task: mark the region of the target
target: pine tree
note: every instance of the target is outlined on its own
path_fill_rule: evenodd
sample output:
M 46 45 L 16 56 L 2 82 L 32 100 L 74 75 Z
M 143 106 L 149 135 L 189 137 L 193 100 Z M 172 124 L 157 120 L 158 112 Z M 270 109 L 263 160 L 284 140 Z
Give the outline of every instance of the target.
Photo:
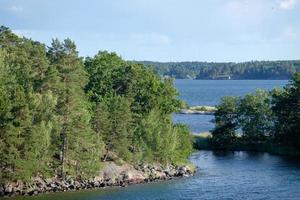
M 37 173 L 41 173 L 48 169 L 47 164 L 51 156 L 48 149 L 50 141 L 45 141 L 51 130 L 51 125 L 50 118 L 38 118 L 42 113 L 34 111 L 39 107 L 45 103 L 39 103 L 39 99 L 43 99 L 48 91 L 42 91 L 40 86 L 44 83 L 45 73 L 48 68 L 48 62 L 46 56 L 45 46 L 37 42 L 24 38 L 20 38 L 13 34 L 9 29 L 1 28 L 0 35 L 0 42 L 5 54 L 1 68 L 1 80 L 3 89 L 2 91 L 7 102 L 9 102 L 9 106 L 6 106 L 9 115 L 2 127 L 2 138 L 6 138 L 4 143 L 8 146 L 4 151 L 3 161 L 8 163 L 4 164 L 10 173 L 6 173 L 7 175 L 11 174 L 12 178 L 29 179 Z M 51 109 L 51 106 L 46 109 Z
M 56 108 L 60 123 L 59 136 L 59 144 L 58 148 L 60 152 L 60 170 L 63 177 L 67 174 L 79 176 L 87 176 L 94 173 L 99 164 L 101 145 L 100 136 L 99 138 L 91 128 L 90 123 L 91 116 L 89 110 L 89 105 L 85 97 L 83 89 L 87 81 L 87 75 L 84 69 L 82 60 L 78 56 L 75 44 L 70 39 L 66 39 L 63 43 L 57 40 L 53 40 L 52 45 L 49 49 L 48 56 L 52 64 L 57 70 L 59 78 L 56 89 L 58 98 L 58 103 Z
M 13 126 L 12 122 L 13 114 L 11 111 L 13 106 L 10 97 L 10 92 L 7 87 L 8 82 L 12 81 L 12 76 L 9 81 L 8 77 L 10 75 L 7 68 L 4 63 L 4 57 L 5 55 L 3 51 L 0 51 L 0 134 L 0 164 L 1 170 L 0 177 L 1 182 L 9 179 L 13 179 L 14 177 L 15 168 L 17 168 L 17 164 L 20 160 L 20 153 L 18 148 L 21 142 L 19 138 L 19 134 Z

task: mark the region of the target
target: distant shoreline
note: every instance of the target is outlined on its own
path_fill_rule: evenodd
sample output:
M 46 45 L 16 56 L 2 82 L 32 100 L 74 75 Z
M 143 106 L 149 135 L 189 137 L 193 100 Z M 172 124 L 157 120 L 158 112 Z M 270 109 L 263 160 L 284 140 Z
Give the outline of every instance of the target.
M 188 114 L 205 115 L 212 115 L 216 112 L 217 108 L 213 106 L 205 106 L 199 105 L 201 106 L 193 106 L 181 109 L 178 113 L 179 114 Z
M 144 61 L 134 61 L 132 62 L 143 64 L 147 66 L 161 76 L 180 78 L 207 80 L 207 79 L 212 80 L 246 80 L 250 79 L 259 80 L 274 80 L 281 80 L 290 79 L 294 73 L 300 71 L 300 60 L 280 60 L 276 61 L 259 61 L 237 62 L 202 62 L 198 61 L 190 62 L 189 61 L 183 62 L 166 62 Z

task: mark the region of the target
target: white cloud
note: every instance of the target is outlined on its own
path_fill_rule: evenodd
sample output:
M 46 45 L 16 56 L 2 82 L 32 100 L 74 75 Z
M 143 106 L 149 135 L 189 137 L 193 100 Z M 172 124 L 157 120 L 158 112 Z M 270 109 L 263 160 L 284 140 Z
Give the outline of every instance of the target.
M 297 0 L 280 0 L 279 5 L 279 9 L 284 10 L 290 10 L 294 8 L 295 8 L 296 4 L 297 4 Z
M 7 9 L 14 12 L 21 12 L 25 9 L 21 6 L 18 6 L 14 5 L 10 7 Z

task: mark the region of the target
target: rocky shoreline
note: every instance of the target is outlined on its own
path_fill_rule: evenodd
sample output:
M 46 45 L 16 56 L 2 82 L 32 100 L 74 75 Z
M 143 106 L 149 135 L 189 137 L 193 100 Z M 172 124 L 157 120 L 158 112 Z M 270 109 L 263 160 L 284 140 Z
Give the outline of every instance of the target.
M 99 175 L 93 178 L 86 180 L 80 179 L 76 179 L 71 177 L 67 177 L 63 179 L 57 177 L 49 178 L 44 178 L 40 176 L 32 178 L 31 182 L 25 182 L 19 181 L 6 183 L 5 185 L 0 186 L 0 197 L 3 196 L 10 197 L 24 195 L 36 195 L 44 193 L 53 192 L 58 192 L 87 189 L 110 187 L 114 186 L 125 187 L 128 185 L 146 183 L 161 180 L 168 180 L 172 179 L 176 177 L 186 177 L 191 176 L 195 173 L 195 169 L 187 165 L 177 166 L 176 167 L 172 165 L 165 166 L 158 164 L 141 164 L 134 167 L 128 164 L 118 165 L 113 162 L 106 162 L 103 169 L 99 173 Z

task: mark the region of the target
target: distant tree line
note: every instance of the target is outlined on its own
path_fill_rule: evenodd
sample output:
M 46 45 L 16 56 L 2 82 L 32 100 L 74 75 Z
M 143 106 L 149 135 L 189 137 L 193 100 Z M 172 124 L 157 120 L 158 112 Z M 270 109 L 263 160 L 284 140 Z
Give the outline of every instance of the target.
M 167 76 L 174 77 L 178 79 L 184 79 L 188 78 L 199 79 L 218 79 L 230 76 L 231 79 L 290 79 L 294 73 L 300 71 L 300 60 L 293 60 L 289 61 L 255 61 L 238 63 L 230 62 L 226 63 L 202 62 L 160 62 L 142 61 L 136 63 L 141 63 L 153 69 L 157 73 L 162 76 Z
M 257 90 L 255 93 L 246 95 L 245 97 L 228 96 L 223 98 L 217 108 L 218 109 L 215 114 L 216 127 L 212 132 L 212 138 L 213 142 L 217 147 L 225 149 L 236 143 L 241 142 L 252 144 L 259 143 L 271 143 L 280 144 L 288 146 L 292 146 L 300 150 L 300 73 L 295 73 L 289 84 L 282 89 L 275 89 L 272 91 Z
M 62 41 L 55 39 L 48 48 L 42 43 L 16 35 L 3 25 L 0 29 L 0 183 L 9 180 L 27 180 L 36 175 L 42 175 L 46 177 L 56 176 L 91 177 L 101 170 L 101 162 L 106 160 L 119 159 L 132 163 L 146 162 L 177 163 L 185 161 L 192 151 L 191 141 L 187 127 L 183 125 L 176 125 L 172 123 L 171 114 L 179 109 L 181 103 L 177 98 L 178 93 L 174 87 L 171 79 L 162 79 L 143 65 L 124 61 L 117 54 L 103 51 L 92 57 L 82 58 L 78 56 L 75 43 L 69 39 Z

